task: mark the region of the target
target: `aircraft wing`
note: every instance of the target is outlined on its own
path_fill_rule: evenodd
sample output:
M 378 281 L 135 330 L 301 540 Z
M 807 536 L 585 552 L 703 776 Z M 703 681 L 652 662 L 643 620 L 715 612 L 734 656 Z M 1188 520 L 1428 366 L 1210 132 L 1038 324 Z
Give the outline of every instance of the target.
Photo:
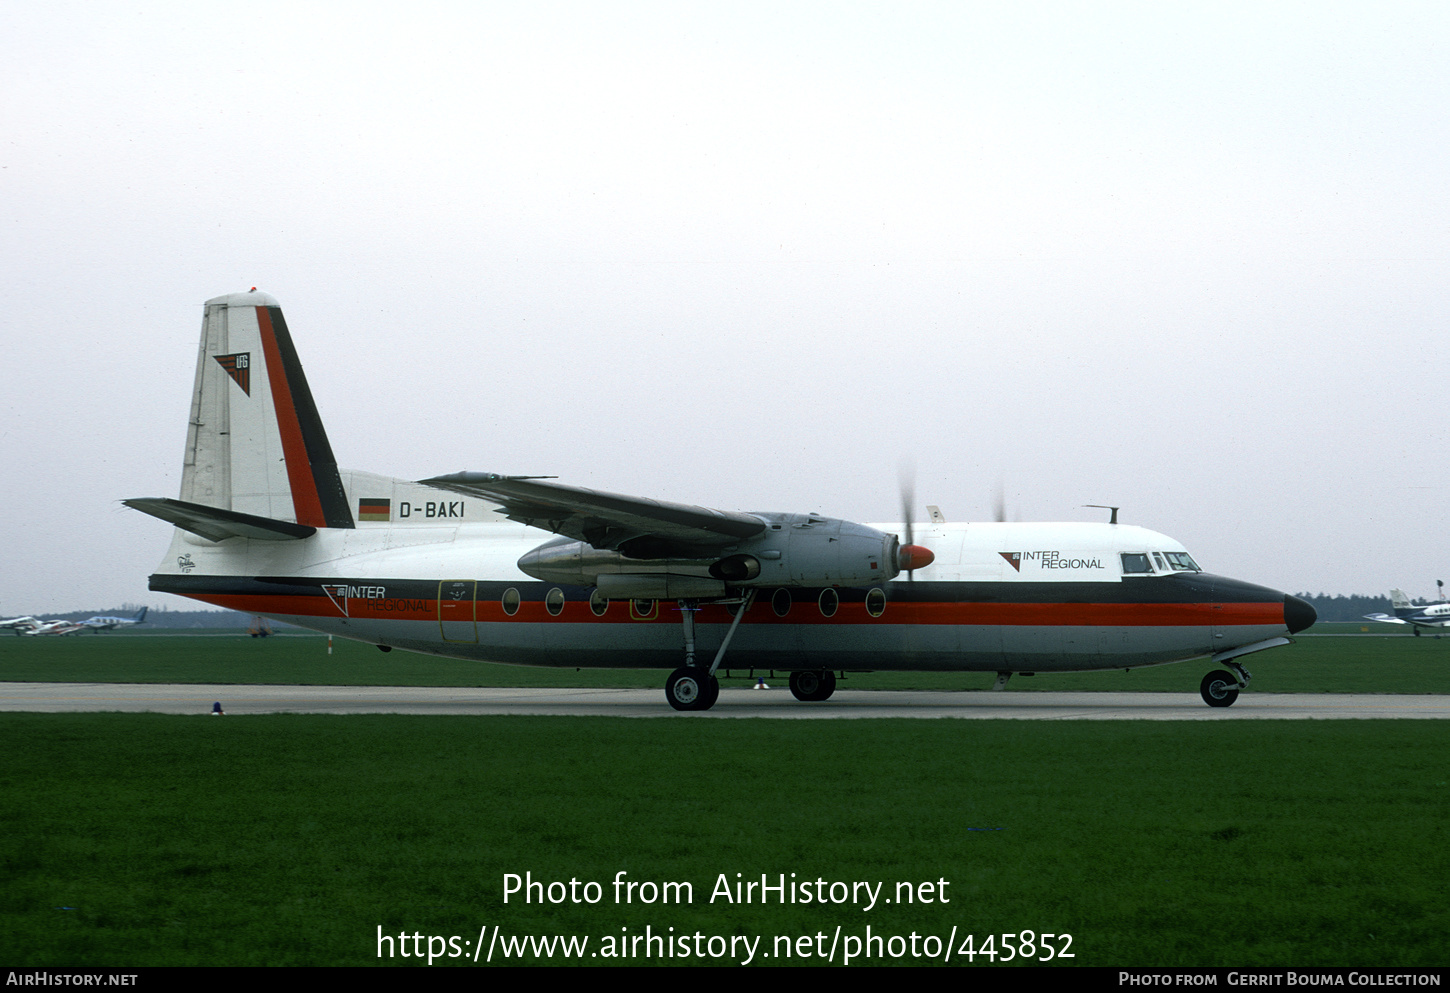
M 1376 614 L 1364 615 L 1365 619 L 1382 623 L 1405 624 L 1408 622 L 1400 618 L 1382 613 L 1374 613 Z
M 421 480 L 424 485 L 483 498 L 497 505 L 505 516 L 511 520 L 586 542 L 599 549 L 617 549 L 622 543 L 638 538 L 651 538 L 670 545 L 718 547 L 763 533 L 767 523 L 752 515 L 614 494 L 522 477 L 508 477 L 492 473 L 463 472 Z

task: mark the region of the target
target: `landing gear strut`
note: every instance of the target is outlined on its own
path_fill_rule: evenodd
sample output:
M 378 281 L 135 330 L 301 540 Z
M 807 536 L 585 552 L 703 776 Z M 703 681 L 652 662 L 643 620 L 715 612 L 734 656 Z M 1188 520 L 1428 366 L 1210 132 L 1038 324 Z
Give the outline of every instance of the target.
M 753 602 L 755 589 L 746 593 L 739 605 L 731 624 L 709 668 L 695 664 L 695 636 L 694 613 L 698 606 L 698 601 L 680 600 L 685 639 L 685 665 L 673 671 L 667 679 L 665 689 L 667 700 L 672 708 L 679 711 L 702 711 L 710 709 L 718 700 L 720 689 L 715 673 L 741 620 Z
M 789 684 L 792 694 L 799 700 L 805 702 L 815 702 L 827 700 L 833 693 L 836 687 L 836 677 L 833 671 L 826 670 L 819 671 L 794 671 L 790 673 Z

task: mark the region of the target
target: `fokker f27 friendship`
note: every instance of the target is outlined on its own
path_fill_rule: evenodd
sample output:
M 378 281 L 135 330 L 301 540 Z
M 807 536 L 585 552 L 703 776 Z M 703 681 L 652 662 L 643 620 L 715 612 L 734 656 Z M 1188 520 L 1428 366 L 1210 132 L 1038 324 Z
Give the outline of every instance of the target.
M 519 665 L 670 668 L 665 697 L 676 710 L 707 710 L 719 695 L 718 671 L 746 669 L 788 671 L 793 694 L 802 701 L 825 701 L 848 670 L 995 671 L 999 689 L 1012 674 L 1134 668 L 1206 657 L 1221 667 L 1204 677 L 1200 693 L 1210 706 L 1230 706 L 1251 677 L 1240 662 L 1247 654 L 1282 645 L 1316 620 L 1310 604 L 1277 591 L 1204 573 L 1182 545 L 1157 532 L 1117 523 L 952 523 L 865 525 L 812 513 L 728 512 L 589 490 L 534 477 L 463 471 L 415 482 L 338 468 L 280 308 L 274 298 L 254 291 L 218 297 L 206 302 L 179 498 L 133 498 L 124 503 L 177 526 L 171 546 L 149 587 L 391 649 Z

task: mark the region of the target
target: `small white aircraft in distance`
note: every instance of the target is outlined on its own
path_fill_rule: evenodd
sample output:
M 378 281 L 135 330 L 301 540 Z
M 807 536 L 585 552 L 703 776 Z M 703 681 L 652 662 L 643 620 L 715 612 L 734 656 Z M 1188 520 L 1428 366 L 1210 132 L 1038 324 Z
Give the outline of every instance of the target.
M 34 616 L 25 615 L 18 617 L 0 620 L 0 630 L 11 630 L 18 636 L 23 634 L 27 630 L 40 623 Z
M 134 617 L 102 616 L 98 615 L 82 621 L 77 622 L 85 629 L 99 632 L 123 628 L 145 623 L 145 618 L 148 608 L 143 606 Z
M 719 671 L 784 670 L 798 700 L 823 701 L 834 692 L 837 672 L 893 670 L 995 671 L 1000 689 L 1012 674 L 1123 669 L 1205 658 L 1216 666 L 1199 687 L 1209 706 L 1230 706 L 1249 679 L 1242 657 L 1283 644 L 1317 619 L 1311 604 L 1279 591 L 1205 573 L 1179 542 L 1144 528 L 1114 523 L 953 523 L 865 525 L 812 513 L 723 511 L 582 489 L 528 476 L 464 471 L 416 482 L 338 468 L 278 302 L 256 291 L 214 297 L 205 306 L 179 499 L 137 498 L 124 503 L 177 526 L 166 558 L 150 578 L 150 588 L 379 646 L 459 658 L 530 666 L 670 668 L 664 695 L 676 710 L 706 710 L 717 701 Z
M 1422 628 L 1437 631 L 1450 627 L 1450 603 L 1444 599 L 1444 581 L 1436 580 L 1440 598 L 1436 602 L 1418 605 L 1413 604 L 1403 590 L 1391 589 L 1391 602 L 1394 615 L 1379 613 L 1365 615 L 1366 619 L 1382 623 L 1410 625 L 1415 636 L 1420 636 Z
M 78 623 L 62 619 L 45 621 L 38 621 L 21 632 L 25 636 L 39 636 L 62 635 L 78 633 L 85 630 L 84 626 Z

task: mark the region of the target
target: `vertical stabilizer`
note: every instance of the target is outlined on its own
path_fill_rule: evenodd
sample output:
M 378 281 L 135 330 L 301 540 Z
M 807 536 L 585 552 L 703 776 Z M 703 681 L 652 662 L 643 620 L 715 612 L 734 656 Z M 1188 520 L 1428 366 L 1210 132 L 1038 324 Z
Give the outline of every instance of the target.
M 355 525 L 329 443 L 277 301 L 265 293 L 249 292 L 219 297 L 206 301 L 180 495 L 182 501 L 249 515 L 315 527 L 351 528 Z

